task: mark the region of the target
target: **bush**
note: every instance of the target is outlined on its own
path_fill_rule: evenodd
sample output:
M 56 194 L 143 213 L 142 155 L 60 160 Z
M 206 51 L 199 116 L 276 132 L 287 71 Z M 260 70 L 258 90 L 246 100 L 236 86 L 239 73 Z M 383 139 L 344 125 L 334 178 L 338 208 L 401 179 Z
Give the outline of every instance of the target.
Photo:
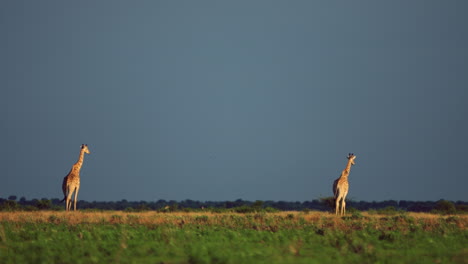
M 323 197 L 325 198 L 320 198 L 320 200 L 321 204 L 322 204 L 326 207 L 332 209 L 330 210 L 334 210 L 335 208 L 335 198 L 333 197 Z
M 346 213 L 357 214 L 361 214 L 361 212 L 357 209 L 353 207 L 347 207 L 346 209 Z
M 50 200 L 43 198 L 45 199 L 43 199 L 36 201 L 36 205 L 35 206 L 40 210 L 46 210 L 50 209 L 52 204 Z
M 263 209 L 264 212 L 271 213 L 279 212 L 279 210 L 275 208 L 269 207 L 267 207 Z
M 468 213 L 468 205 L 460 204 L 458 204 L 455 206 L 456 208 L 457 213 Z
M 388 206 L 382 209 L 377 210 L 378 214 L 389 215 L 395 215 L 400 213 L 399 209 L 398 211 L 394 206 Z
M 245 206 L 245 205 L 243 206 L 232 208 L 233 211 L 237 213 L 253 213 L 257 211 L 255 208 L 249 206 Z
M 351 219 L 362 219 L 363 217 L 362 213 L 359 210 L 353 208 L 351 208 L 355 210 L 350 210 L 351 213 L 352 211 Z
M 439 200 L 441 201 L 438 201 L 435 207 L 435 212 L 441 214 L 445 215 L 454 214 L 456 213 L 456 209 L 454 204 L 452 202 L 444 200 Z
M 14 211 L 19 209 L 19 207 L 16 201 L 12 200 L 5 200 L 0 206 L 0 211 Z

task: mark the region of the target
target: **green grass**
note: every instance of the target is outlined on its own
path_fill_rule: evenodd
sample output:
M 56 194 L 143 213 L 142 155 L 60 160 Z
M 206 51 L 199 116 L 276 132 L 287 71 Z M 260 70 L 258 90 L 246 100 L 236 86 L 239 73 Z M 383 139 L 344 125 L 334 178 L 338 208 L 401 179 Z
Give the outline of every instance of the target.
M 428 216 L 418 217 L 405 215 L 389 216 L 380 216 L 360 215 L 340 218 L 327 214 L 278 213 L 248 214 L 175 214 L 139 213 L 125 214 L 121 212 L 105 213 L 54 213 L 45 214 L 0 215 L 0 263 L 182 263 L 465 263 L 468 258 L 468 233 L 465 227 L 468 220 L 464 217 L 452 217 Z

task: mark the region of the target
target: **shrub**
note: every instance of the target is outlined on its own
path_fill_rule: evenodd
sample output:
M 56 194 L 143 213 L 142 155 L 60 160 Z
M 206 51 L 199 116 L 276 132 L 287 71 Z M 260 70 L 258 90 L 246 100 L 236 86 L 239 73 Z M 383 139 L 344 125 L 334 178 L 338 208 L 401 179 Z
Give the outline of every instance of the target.
M 50 209 L 52 204 L 50 200 L 46 199 L 42 199 L 37 201 L 35 206 L 40 210 L 46 210 Z
M 399 213 L 399 211 L 393 206 L 388 206 L 382 209 L 377 210 L 378 214 L 389 215 L 395 215 Z
M 251 213 L 256 212 L 255 208 L 248 206 L 247 206 L 243 205 L 245 206 L 236 207 L 232 208 L 233 211 L 237 213 Z
M 460 204 L 458 204 L 455 206 L 456 208 L 457 213 L 468 213 L 468 205 Z
M 0 206 L 0 211 L 14 211 L 19 209 L 19 207 L 16 201 L 12 200 L 5 200 Z
M 355 209 L 350 211 L 352 212 L 352 214 L 351 218 L 354 219 L 362 219 L 363 217 L 362 213 L 359 210 Z
M 271 207 L 267 207 L 262 210 L 267 213 L 272 213 L 279 212 L 279 210 L 275 208 Z
M 444 200 L 439 200 L 441 201 L 438 201 L 435 207 L 435 209 L 434 211 L 440 214 L 447 215 L 456 213 L 456 210 L 455 206 L 452 202 Z
M 335 208 L 335 198 L 333 197 L 323 197 L 325 198 L 320 198 L 320 202 L 326 207 L 331 209 L 332 210 L 336 209 Z
M 361 212 L 357 209 L 353 207 L 347 207 L 346 210 L 347 213 L 349 213 L 353 214 L 358 213 L 360 214 Z

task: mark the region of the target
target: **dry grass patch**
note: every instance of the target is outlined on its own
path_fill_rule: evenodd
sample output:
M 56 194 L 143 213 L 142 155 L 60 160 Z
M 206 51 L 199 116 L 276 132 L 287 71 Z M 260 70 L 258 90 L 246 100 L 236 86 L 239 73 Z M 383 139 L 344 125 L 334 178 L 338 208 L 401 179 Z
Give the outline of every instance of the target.
M 48 223 L 74 225 L 81 224 L 110 224 L 153 225 L 169 225 L 181 227 L 185 225 L 196 225 L 219 226 L 234 228 L 239 227 L 260 230 L 268 230 L 275 231 L 279 229 L 301 229 L 313 226 L 323 229 L 358 230 L 371 226 L 372 228 L 380 230 L 405 230 L 417 224 L 426 231 L 432 230 L 446 224 L 455 224 L 460 230 L 465 230 L 468 223 L 468 216 L 464 215 L 456 216 L 445 216 L 423 213 L 410 213 L 402 215 L 389 216 L 363 213 L 357 217 L 350 215 L 343 217 L 338 217 L 331 213 L 311 211 L 307 213 L 291 211 L 272 213 L 250 213 L 246 214 L 236 213 L 186 212 L 180 212 L 164 213 L 151 211 L 145 212 L 137 212 L 109 211 L 99 212 L 79 211 L 75 212 L 55 211 L 38 211 L 34 212 L 0 212 L 0 222 L 39 223 Z

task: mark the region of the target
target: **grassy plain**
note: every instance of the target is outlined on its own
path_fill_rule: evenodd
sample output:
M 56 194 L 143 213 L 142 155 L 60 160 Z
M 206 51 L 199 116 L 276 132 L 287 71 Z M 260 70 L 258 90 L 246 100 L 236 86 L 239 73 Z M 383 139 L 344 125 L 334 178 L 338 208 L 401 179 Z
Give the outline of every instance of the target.
M 38 211 L 34 212 L 0 212 L 0 263 L 189 263 L 468 263 L 468 215 L 446 216 L 416 213 L 384 215 L 361 213 L 339 217 L 324 212 L 306 212 L 253 213 L 247 214 L 198 212 L 186 213 L 165 213 L 151 212 L 131 213 L 118 211 L 100 212 L 76 212 Z

